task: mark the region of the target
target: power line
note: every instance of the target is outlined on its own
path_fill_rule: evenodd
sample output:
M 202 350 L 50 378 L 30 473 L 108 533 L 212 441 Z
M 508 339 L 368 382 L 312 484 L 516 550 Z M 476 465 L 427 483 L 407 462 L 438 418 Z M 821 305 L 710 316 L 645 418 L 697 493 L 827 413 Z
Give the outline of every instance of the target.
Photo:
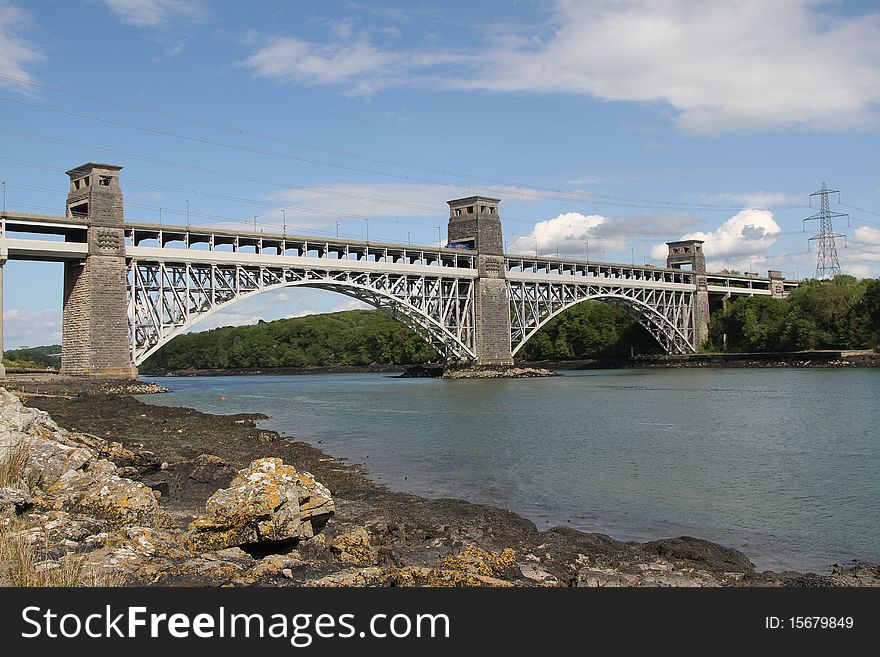
M 158 206 L 126 201 L 126 207 L 134 207 L 184 216 L 190 216 L 218 222 L 248 225 L 252 224 L 252 219 L 236 218 L 195 211 L 189 211 L 185 209 L 177 209 L 165 206 Z M 57 190 L 17 183 L 9 182 L 10 187 L 56 196 L 62 195 Z M 306 228 L 299 226 L 292 226 L 288 224 L 286 228 L 292 228 L 301 233 L 313 234 L 326 239 L 327 235 L 325 231 Z M 50 207 L 21 203 L 16 206 L 21 207 L 57 212 L 57 207 Z M 261 221 L 260 226 L 282 229 L 284 224 L 268 221 Z M 364 237 L 359 234 L 340 232 L 337 236 L 346 237 L 358 240 Z M 382 237 L 381 242 L 404 243 L 399 240 Z M 422 228 L 433 228 L 433 226 L 422 226 Z
M 219 171 L 161 160 L 130 153 L 112 150 L 106 152 L 135 159 L 140 159 L 173 167 L 178 167 L 221 175 L 225 178 L 234 177 L 269 184 L 283 185 L 283 183 L 275 183 L 261 178 Z M 268 202 L 264 200 L 239 197 L 232 197 L 195 190 L 183 189 L 142 181 L 133 181 L 126 178 L 126 182 L 166 189 L 176 192 L 206 196 L 213 196 L 223 199 L 251 203 L 273 207 L 278 207 L 277 202 Z M 346 219 L 365 219 L 364 215 L 358 215 L 349 213 L 286 205 L 285 208 L 295 211 L 310 211 L 331 216 L 339 216 Z M 17 159 L 0 155 L 0 160 L 51 171 L 57 171 L 64 168 L 60 166 Z M 96 148 L 90 145 L 36 135 L 31 135 L 36 139 L 84 148 Z M 426 223 L 405 220 L 375 217 L 371 216 L 370 220 L 390 223 L 407 224 L 424 227 Z M 515 223 L 534 226 L 536 221 L 504 217 L 504 223 Z M 0 132 L 30 135 L 29 133 L 0 128 Z M 434 211 L 435 208 L 428 206 L 417 206 L 417 207 Z M 437 221 L 433 217 L 426 222 Z
M 284 139 L 275 135 L 268 135 L 221 124 L 205 121 L 158 109 L 139 106 L 114 99 L 41 83 L 28 79 L 0 73 L 0 78 L 66 95 L 101 103 L 113 105 L 134 111 L 173 119 L 239 134 L 251 134 L 260 138 L 275 141 L 286 141 L 294 145 L 300 144 L 304 147 L 332 150 L 332 148 Z M 496 148 L 532 157 L 536 154 L 495 144 L 491 144 L 461 137 L 457 135 L 442 134 L 425 130 L 421 130 L 388 122 L 373 120 L 340 112 L 324 107 L 314 108 L 299 104 L 299 108 L 325 115 L 329 114 L 360 122 L 380 124 L 395 130 L 417 134 L 422 134 L 472 145 Z M 351 156 L 357 157 L 358 153 Z
M 323 166 L 429 184 L 449 185 L 450 182 L 372 169 L 346 164 L 323 161 L 296 155 L 222 141 L 155 127 L 141 125 L 5 96 L 0 96 L 0 101 L 15 103 L 117 126 L 214 146 Z M 709 211 L 738 211 L 740 207 L 652 199 L 600 194 L 532 185 L 492 178 L 428 168 L 412 164 L 398 163 L 394 166 L 406 166 L 410 168 L 428 170 L 452 177 L 467 179 L 528 190 L 528 193 L 519 192 L 515 189 L 507 190 L 507 193 L 532 198 L 572 201 L 576 199 L 598 204 L 656 209 L 685 209 Z

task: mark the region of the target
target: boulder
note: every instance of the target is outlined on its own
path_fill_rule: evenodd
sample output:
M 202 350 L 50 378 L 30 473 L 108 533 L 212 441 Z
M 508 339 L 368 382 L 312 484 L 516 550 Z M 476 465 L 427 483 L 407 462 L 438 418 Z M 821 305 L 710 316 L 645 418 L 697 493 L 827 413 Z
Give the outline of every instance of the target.
M 60 510 L 89 515 L 123 524 L 168 524 L 165 512 L 160 509 L 156 498 L 151 489 L 144 484 L 120 477 L 115 472 L 115 467 L 110 461 L 98 460 L 84 470 L 69 470 L 47 489 L 35 492 L 33 503 L 35 508 L 45 510 Z
M 228 547 L 278 543 L 311 538 L 323 525 L 334 511 L 334 503 L 328 490 L 314 479 L 312 475 L 285 464 L 277 457 L 257 459 L 237 474 L 229 488 L 219 490 L 207 500 L 205 513 L 190 523 L 189 534 L 193 549 L 201 551 L 222 549 Z
M 28 455 L 26 467 L 29 474 L 29 478 L 42 487 L 50 486 L 56 483 L 66 472 L 80 469 L 92 460 L 96 456 L 89 448 L 69 446 L 58 441 L 53 437 L 29 436 L 25 440 Z
M 211 483 L 219 479 L 227 478 L 235 471 L 229 466 L 218 456 L 210 454 L 201 454 L 195 459 L 194 466 L 189 475 L 190 478 L 201 483 Z
M 362 566 L 371 566 L 376 564 L 378 559 L 378 549 L 372 546 L 370 536 L 364 527 L 359 527 L 354 530 L 340 535 L 331 541 L 331 551 L 339 555 L 340 559 L 345 562 Z
M 185 548 L 188 536 L 181 530 L 150 527 L 127 527 L 111 534 L 104 546 L 82 556 L 82 562 L 93 572 L 113 572 L 122 583 L 138 585 L 156 584 L 166 586 L 220 586 L 232 584 L 249 584 L 252 580 L 244 579 L 254 563 L 252 556 L 237 548 L 233 548 L 194 555 Z

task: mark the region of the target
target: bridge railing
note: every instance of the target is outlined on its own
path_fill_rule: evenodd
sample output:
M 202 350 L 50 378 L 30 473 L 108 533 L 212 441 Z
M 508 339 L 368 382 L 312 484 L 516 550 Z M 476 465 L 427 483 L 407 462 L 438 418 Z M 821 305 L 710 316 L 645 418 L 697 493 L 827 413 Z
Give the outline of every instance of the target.
M 516 273 L 552 274 L 572 277 L 660 282 L 687 284 L 694 284 L 693 271 L 661 268 L 648 265 L 637 266 L 625 264 L 551 258 L 508 255 L 505 259 L 506 271 Z
M 223 251 L 235 253 L 265 255 L 288 256 L 333 260 L 346 260 L 476 269 L 476 258 L 473 252 L 463 252 L 459 249 L 413 245 L 406 245 L 335 238 L 269 234 L 257 232 L 244 232 L 139 224 L 135 225 L 127 224 L 125 228 L 126 244 L 132 246 L 151 246 L 170 250 Z
M 748 294 L 752 293 L 765 294 L 771 294 L 772 279 L 766 277 L 743 275 L 713 274 L 709 273 L 706 280 L 711 292 L 725 291 L 734 294 Z M 783 290 L 785 295 L 799 286 L 800 281 L 794 280 L 783 280 Z

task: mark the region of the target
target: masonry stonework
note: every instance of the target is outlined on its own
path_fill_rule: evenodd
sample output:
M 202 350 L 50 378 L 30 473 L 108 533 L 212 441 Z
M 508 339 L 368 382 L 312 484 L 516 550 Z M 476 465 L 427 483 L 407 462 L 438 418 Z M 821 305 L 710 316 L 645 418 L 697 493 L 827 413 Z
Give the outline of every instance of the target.
M 688 269 L 693 271 L 696 290 L 694 297 L 693 317 L 694 325 L 693 348 L 698 351 L 709 338 L 710 316 L 710 310 L 705 255 L 703 251 L 703 240 L 683 240 L 668 243 L 667 268 Z
M 448 246 L 477 250 L 476 258 L 479 277 L 475 284 L 475 365 L 512 365 L 510 322 L 510 305 L 508 297 L 504 259 L 502 226 L 498 209 L 499 199 L 477 196 L 449 201 L 450 213 L 448 228 Z
M 70 177 L 70 190 L 67 202 L 67 216 L 71 221 L 88 223 L 88 255 L 84 261 L 65 263 L 64 290 L 62 360 L 61 372 L 65 374 L 117 377 L 134 377 L 137 373 L 131 362 L 129 335 L 124 230 L 123 197 L 119 182 L 120 165 L 89 163 L 66 172 Z

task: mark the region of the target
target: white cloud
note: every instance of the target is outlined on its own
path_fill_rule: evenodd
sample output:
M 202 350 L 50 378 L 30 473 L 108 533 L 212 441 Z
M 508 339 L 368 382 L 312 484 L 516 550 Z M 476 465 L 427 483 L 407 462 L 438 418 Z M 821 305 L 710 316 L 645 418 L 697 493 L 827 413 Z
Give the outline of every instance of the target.
M 690 0 L 602 0 L 591 2 L 560 0 L 556 3 L 555 28 L 550 37 L 516 41 L 490 52 L 480 74 L 461 85 L 505 91 L 529 91 L 589 94 L 603 99 L 644 102 L 663 101 L 678 111 L 678 125 L 688 131 L 708 134 L 731 130 L 757 130 L 784 127 L 845 128 L 877 123 L 876 104 L 880 99 L 880 12 L 842 19 L 828 14 L 831 3 L 820 0 L 750 0 L 697 3 Z M 821 102 L 815 95 L 821 88 Z
M 681 240 L 704 240 L 704 252 L 708 260 L 723 258 L 732 258 L 754 256 L 766 253 L 776 242 L 777 237 L 782 230 L 773 218 L 773 213 L 765 210 L 745 209 L 729 219 L 712 232 L 693 232 L 682 235 Z M 665 258 L 667 254 L 666 243 L 654 245 L 651 254 L 655 259 Z
M 343 84 L 355 92 L 368 93 L 392 84 L 518 92 L 582 94 L 606 100 L 661 103 L 674 109 L 678 126 L 689 132 L 714 134 L 723 132 L 795 128 L 848 129 L 877 125 L 880 96 L 880 12 L 840 17 L 832 0 L 719 0 L 699 3 L 692 0 L 556 0 L 550 20 L 536 25 L 498 25 L 482 38 L 434 50 L 375 47 L 364 33 L 355 34 L 350 21 L 334 26 L 330 43 L 312 43 L 289 37 L 276 36 L 244 62 L 260 76 L 318 84 Z
M 854 241 L 856 244 L 880 246 L 880 229 L 866 226 L 862 226 L 854 229 L 853 233 Z
M 61 309 L 48 309 L 32 310 L 10 309 L 3 313 L 4 344 L 6 349 L 13 349 L 23 346 L 33 347 L 60 343 L 62 319 Z
M 606 258 L 613 257 L 620 259 L 620 254 L 626 252 L 627 258 L 646 255 L 641 246 L 634 247 L 631 242 L 638 235 L 668 236 L 700 222 L 690 215 L 640 214 L 624 217 L 611 218 L 600 215 L 586 215 L 576 212 L 567 212 L 548 220 L 537 222 L 529 233 L 519 237 L 514 241 L 510 250 L 515 253 L 534 254 L 536 250 L 542 255 L 554 255 L 558 249 L 560 255 L 571 257 L 588 257 L 592 260 L 601 260 L 605 251 Z M 630 254 L 629 248 L 635 249 Z
M 101 0 L 118 20 L 136 27 L 157 27 L 165 25 L 174 20 L 186 19 L 191 20 L 203 19 L 206 13 L 202 0 Z
M 349 41 L 346 33 L 337 33 L 338 40 L 328 44 L 317 44 L 290 37 L 276 36 L 241 64 L 253 69 L 258 76 L 320 84 L 335 84 L 357 80 L 359 91 L 368 91 L 381 84 L 380 76 L 368 81 L 364 75 L 370 73 L 372 77 L 386 67 L 399 59 L 399 55 L 379 50 L 364 39 Z
M 34 45 L 23 38 L 20 33 L 29 25 L 30 21 L 28 13 L 16 6 L 4 0 L 0 0 L 0 57 L 0 74 L 17 78 L 23 82 L 18 82 L 14 80 L 0 79 L 0 86 L 18 86 L 32 80 L 31 75 L 27 72 L 26 67 L 42 60 L 44 56 L 35 49 Z
M 558 215 L 551 219 L 537 222 L 531 232 L 516 239 L 509 250 L 514 253 L 551 255 L 558 249 L 561 255 L 586 257 L 588 249 L 590 259 L 599 259 L 601 251 L 619 251 L 625 249 L 625 239 L 609 236 L 602 238 L 597 237 L 597 230 L 609 222 L 609 218 L 599 215 L 586 215 L 576 212 L 569 212 Z

